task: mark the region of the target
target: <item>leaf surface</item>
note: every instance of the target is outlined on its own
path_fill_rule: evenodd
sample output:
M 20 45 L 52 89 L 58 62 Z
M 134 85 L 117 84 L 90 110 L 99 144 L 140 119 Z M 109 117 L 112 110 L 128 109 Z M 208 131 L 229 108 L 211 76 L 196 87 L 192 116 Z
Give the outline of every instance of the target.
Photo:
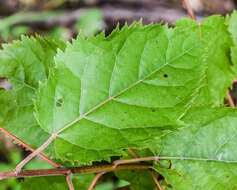
M 82 152 L 94 151 L 96 155 L 99 150 L 105 152 L 104 157 L 121 154 L 121 150 L 128 147 L 147 147 L 151 139 L 161 136 L 168 130 L 177 128 L 182 124 L 178 119 L 183 110 L 193 97 L 193 90 L 199 87 L 199 82 L 202 75 L 202 60 L 203 44 L 197 32 L 189 33 L 178 30 L 172 30 L 160 25 L 150 25 L 144 28 L 139 24 L 135 24 L 129 28 L 125 27 L 122 31 L 116 31 L 106 39 L 101 35 L 84 40 L 80 35 L 72 44 L 68 44 L 65 53 L 61 52 L 56 57 L 57 68 L 50 76 L 47 84 L 41 86 L 36 105 L 36 114 L 42 128 L 50 133 L 57 133 L 58 137 L 55 143 L 57 154 L 66 158 L 65 153 L 72 155 L 72 145 Z M 88 161 L 94 161 L 97 156 L 87 157 Z M 67 150 L 66 142 L 72 144 Z M 83 156 L 79 154 L 75 157 L 79 158 Z
M 225 108 L 198 108 L 192 111 L 184 118 L 185 122 L 190 123 L 191 127 L 182 128 L 179 132 L 175 132 L 168 135 L 161 141 L 157 142 L 154 154 L 158 155 L 161 157 L 167 157 L 167 159 L 171 160 L 170 169 L 168 169 L 161 167 L 156 167 L 156 170 L 164 176 L 166 180 L 173 188 L 178 190 L 187 189 L 202 189 L 206 190 L 227 189 L 237 189 L 237 152 L 235 148 L 237 145 L 236 139 L 237 129 L 236 125 L 237 119 L 237 114 L 236 110 Z
M 0 104 L 2 108 L 0 111 L 0 125 L 26 143 L 35 148 L 38 147 L 50 136 L 40 128 L 34 117 L 33 112 L 34 108 L 33 101 L 35 97 L 39 82 L 44 82 L 48 75 L 49 71 L 54 65 L 53 59 L 56 53 L 58 47 L 64 48 L 63 42 L 57 43 L 52 41 L 44 40 L 40 37 L 32 38 L 23 37 L 21 41 L 15 41 L 11 44 L 4 44 L 3 48 L 0 52 L 0 77 L 6 79 L 11 84 L 12 88 L 11 90 L 0 89 Z
M 24 179 L 23 183 L 22 181 L 21 184 L 21 190 L 43 190 L 41 189 L 48 190 L 64 190 L 68 189 L 68 186 L 66 181 L 66 177 L 62 176 L 48 176 L 50 177 L 46 177 L 28 178 Z M 72 180 L 74 187 L 77 189 L 85 190 L 88 189 L 94 177 L 94 174 L 84 174 L 82 175 L 73 175 Z
M 129 147 L 134 148 L 146 148 L 153 139 L 166 134 L 168 130 L 173 130 L 183 125 L 181 119 L 192 106 L 211 104 L 212 105 L 221 105 L 226 94 L 227 88 L 233 79 L 232 66 L 229 60 L 228 53 L 230 35 L 227 30 L 224 19 L 218 16 L 214 16 L 207 19 L 200 25 L 190 19 L 185 19 L 177 22 L 175 29 L 169 29 L 165 26 L 159 25 L 149 25 L 143 28 L 140 23 L 136 23 L 130 27 L 126 27 L 121 31 L 115 30 L 112 35 L 106 38 L 102 34 L 86 40 L 80 36 L 70 44 L 68 43 L 65 52 L 59 52 L 56 58 L 56 69 L 51 74 L 46 84 L 41 86 L 36 103 L 36 114 L 41 127 L 49 133 L 59 134 L 54 143 L 57 154 L 63 160 L 75 161 L 79 159 L 82 164 L 98 160 L 108 160 L 111 155 L 121 155 L 122 150 Z M 217 78 L 211 73 L 219 73 L 221 77 Z M 221 49 L 215 48 L 216 44 L 222 47 Z M 75 156 L 72 150 L 77 150 Z M 100 159 L 99 153 L 103 155 Z M 214 37 L 217 32 L 217 37 Z M 213 49 L 217 50 L 218 54 Z

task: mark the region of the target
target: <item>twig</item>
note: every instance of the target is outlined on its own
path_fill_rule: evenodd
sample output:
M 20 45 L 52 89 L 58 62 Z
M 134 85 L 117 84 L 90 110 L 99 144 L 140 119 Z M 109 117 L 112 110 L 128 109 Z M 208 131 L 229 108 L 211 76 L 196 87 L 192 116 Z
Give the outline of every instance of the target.
M 139 158 L 139 156 L 130 148 L 127 149 L 130 154 L 135 158 Z
M 156 176 L 155 175 L 153 170 L 151 171 L 150 172 L 152 177 L 154 181 L 159 189 L 159 190 L 163 190 L 163 189 L 160 184 Z
M 45 149 L 52 141 L 56 138 L 57 134 L 52 134 L 48 140 L 41 146 L 29 155 L 22 161 L 16 166 L 15 170 L 14 170 L 16 174 L 18 174 L 24 166 L 26 164 L 32 159 Z
M 34 149 L 15 136 L 3 128 L 1 126 L 0 129 L 3 133 L 7 135 L 15 141 L 22 145 L 24 147 L 32 152 L 33 152 L 36 150 Z M 41 153 L 37 155 L 42 158 L 44 160 L 50 164 L 55 167 L 62 167 L 56 163 L 42 154 Z
M 190 5 L 189 0 L 184 0 L 184 3 L 190 16 L 193 20 L 196 20 L 196 18 L 192 9 Z
M 1 179 L 14 178 L 25 178 L 30 177 L 49 176 L 68 175 L 69 171 L 70 172 L 73 174 L 82 174 L 108 172 L 118 171 L 125 170 L 147 170 L 151 168 L 153 166 L 150 164 L 145 163 L 143 164 L 126 164 L 118 166 L 115 168 L 113 164 L 108 165 L 104 165 L 95 167 L 95 166 L 86 167 L 66 168 L 43 169 L 39 170 L 24 170 L 20 171 L 17 175 L 14 171 L 4 172 L 0 172 L 0 181 Z
M 96 174 L 96 175 L 91 184 L 89 188 L 87 189 L 89 190 L 93 190 L 96 184 L 96 183 L 99 179 L 104 173 L 105 172 L 103 172 Z
M 149 170 L 150 173 L 153 179 L 159 190 L 163 190 L 163 189 L 160 185 L 158 180 L 155 175 L 153 170 L 151 171 Z M 136 158 L 140 158 L 139 157 L 131 148 L 126 149 L 129 151 L 131 155 L 132 155 Z
M 74 190 L 74 187 L 72 181 L 72 175 L 71 171 L 69 171 L 66 177 L 66 179 L 68 186 L 70 190 Z
M 233 108 L 235 108 L 235 105 L 233 100 L 230 94 L 230 93 L 229 89 L 227 94 L 228 98 L 228 104 Z
M 132 159 L 124 160 L 117 160 L 113 162 L 113 164 L 114 168 L 118 167 L 118 165 L 131 163 L 145 161 L 159 161 L 159 159 L 160 157 L 153 156 L 153 157 L 136 158 Z

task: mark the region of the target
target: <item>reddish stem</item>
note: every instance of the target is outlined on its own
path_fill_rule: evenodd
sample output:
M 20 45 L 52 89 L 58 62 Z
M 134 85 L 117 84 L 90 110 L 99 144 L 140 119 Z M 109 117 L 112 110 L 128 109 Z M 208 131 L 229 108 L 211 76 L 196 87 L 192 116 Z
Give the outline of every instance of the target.
M 74 187 L 72 181 L 72 174 L 70 170 L 69 173 L 66 177 L 66 179 L 68 186 L 70 190 L 74 190 Z
M 104 173 L 105 172 L 100 172 L 102 173 L 98 173 L 93 180 L 89 188 L 87 189 L 89 190 L 93 190 L 96 184 L 96 183 L 99 179 Z
M 230 94 L 230 92 L 229 90 L 227 95 L 228 97 L 228 104 L 233 108 L 235 108 L 235 105 L 233 100 Z
M 115 168 L 114 165 L 107 165 L 95 166 L 68 168 L 61 168 L 63 167 L 50 169 L 30 170 L 23 170 L 16 174 L 14 171 L 2 172 L 0 172 L 0 180 L 10 178 L 24 178 L 31 177 L 50 176 L 55 176 L 62 175 L 67 176 L 70 171 L 73 174 L 80 174 L 97 173 L 101 173 L 118 171 L 141 170 L 147 170 L 151 168 L 152 166 L 151 164 L 147 164 L 143 163 L 145 164 L 131 164 L 121 165 Z
M 190 5 L 189 0 L 184 0 L 184 3 L 188 12 L 188 13 L 193 20 L 197 20 L 196 19 L 195 15 Z
M 34 149 L 15 136 L 3 128 L 1 126 L 0 129 L 3 133 L 7 135 L 14 140 L 20 144 L 24 147 L 32 152 L 33 152 L 36 150 Z M 61 166 L 57 164 L 53 161 L 42 154 L 41 153 L 37 155 L 42 158 L 44 160 L 50 164 L 55 167 L 59 167 Z
M 154 181 L 159 189 L 159 190 L 163 190 L 163 189 L 160 184 L 157 178 L 154 173 L 154 171 L 150 171 L 150 173 Z
M 152 157 L 137 158 L 125 160 L 117 160 L 113 162 L 113 164 L 115 168 L 119 165 L 121 164 L 125 164 L 137 162 L 146 161 L 159 161 L 159 157 L 154 156 Z
M 36 156 L 40 154 L 57 136 L 57 134 L 52 134 L 48 140 L 42 145 L 37 149 L 29 155 L 22 161 L 17 165 L 15 169 L 15 173 L 18 174 L 25 165 Z
M 139 156 L 130 148 L 127 149 L 130 154 L 135 158 L 139 158 Z
M 151 175 L 159 190 L 163 190 L 159 183 L 159 182 L 154 173 L 154 171 L 150 171 L 149 169 L 149 171 Z M 139 156 L 130 148 L 126 149 L 130 152 L 130 154 L 134 156 L 135 158 L 139 158 Z

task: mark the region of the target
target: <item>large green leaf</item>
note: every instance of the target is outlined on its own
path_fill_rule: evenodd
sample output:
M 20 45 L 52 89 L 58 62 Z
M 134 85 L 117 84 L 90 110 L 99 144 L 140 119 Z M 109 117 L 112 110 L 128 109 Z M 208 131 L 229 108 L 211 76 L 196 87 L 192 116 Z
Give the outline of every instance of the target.
M 237 152 L 235 148 L 237 145 L 236 137 L 237 131 L 237 111 L 229 108 L 197 108 L 190 111 L 188 115 L 184 119 L 186 123 L 190 123 L 190 127 L 182 128 L 180 131 L 169 134 L 163 140 L 159 140 L 153 148 L 155 154 L 161 157 L 166 157 L 171 160 L 170 168 L 166 169 L 161 167 L 156 167 L 156 170 L 162 174 L 173 188 L 178 190 L 189 189 L 217 190 L 218 189 L 237 189 Z
M 151 25 L 144 28 L 138 23 L 129 28 L 125 27 L 121 32 L 115 31 L 109 38 L 104 38 L 102 35 L 85 40 L 80 36 L 72 44 L 68 44 L 65 53 L 60 52 L 56 58 L 57 67 L 48 80 L 46 85 L 41 85 L 36 105 L 38 119 L 42 128 L 50 133 L 59 133 L 54 146 L 59 156 L 65 158 L 69 155 L 68 159 L 74 161 L 75 157 L 81 161 L 82 157 L 90 161 L 98 160 L 98 151 L 104 154 L 99 160 L 104 159 L 108 160 L 111 155 L 120 155 L 123 149 L 129 147 L 146 147 L 151 139 L 164 134 L 164 130 L 176 128 L 180 125 L 178 118 L 183 109 L 178 109 L 178 105 L 186 105 L 192 97 L 193 90 L 198 88 L 201 74 L 202 56 L 203 50 L 199 35 L 195 33 L 191 34 L 175 30 L 169 30 L 166 26 Z M 73 156 L 73 149 L 77 149 L 76 156 Z
M 63 43 L 57 43 L 52 41 L 44 40 L 40 37 L 32 38 L 23 37 L 21 41 L 15 41 L 11 44 L 4 44 L 3 48 L 0 52 L 0 77 L 5 77 L 11 84 L 13 88 L 10 90 L 0 89 L 0 103 L 1 107 L 0 114 L 0 125 L 13 134 L 28 144 L 35 148 L 39 146 L 50 136 L 40 128 L 34 117 L 33 112 L 34 108 L 33 103 L 33 98 L 35 98 L 36 93 L 40 81 L 44 82 L 48 75 L 50 67 L 52 69 L 54 65 L 54 61 L 53 59 L 59 47 L 63 48 Z
M 41 127 L 49 133 L 57 133 L 58 135 L 54 144 L 58 156 L 63 160 L 80 161 L 82 164 L 97 160 L 108 160 L 111 155 L 120 155 L 122 150 L 129 147 L 136 148 L 146 148 L 153 139 L 166 134 L 168 130 L 174 129 L 182 125 L 180 119 L 192 105 L 208 104 L 221 105 L 233 77 L 232 66 L 229 60 L 228 48 L 230 36 L 226 28 L 224 19 L 218 16 L 214 16 L 207 19 L 200 25 L 190 19 L 179 21 L 174 29 L 168 29 L 167 26 L 151 25 L 143 28 L 140 24 L 135 24 L 129 28 L 127 26 L 121 31 L 116 30 L 112 35 L 106 38 L 102 34 L 96 37 L 92 37 L 86 40 L 80 36 L 70 44 L 67 44 L 66 52 L 59 52 L 56 58 L 56 69 L 51 74 L 46 84 L 41 86 L 36 103 L 36 114 Z M 218 79 L 212 72 L 221 74 Z M 223 48 L 216 48 L 216 43 Z

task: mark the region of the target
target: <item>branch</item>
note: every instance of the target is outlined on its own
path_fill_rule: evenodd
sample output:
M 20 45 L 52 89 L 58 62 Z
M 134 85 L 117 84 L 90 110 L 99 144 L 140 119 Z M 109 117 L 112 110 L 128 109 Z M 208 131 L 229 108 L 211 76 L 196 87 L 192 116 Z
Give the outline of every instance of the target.
M 6 172 L 0 172 L 0 180 L 10 178 L 19 178 L 34 177 L 47 176 L 51 176 L 66 175 L 67 176 L 70 171 L 73 174 L 83 174 L 94 173 L 109 172 L 125 170 L 147 170 L 151 168 L 153 166 L 150 164 L 126 164 L 118 166 L 115 168 L 113 164 L 110 165 L 94 166 L 85 167 L 65 168 L 46 169 L 36 170 L 24 170 L 20 171 L 17 175 L 14 171 Z
M 125 160 L 117 160 L 113 162 L 113 167 L 115 168 L 122 164 L 126 164 L 131 163 L 145 161 L 159 161 L 161 159 L 169 159 L 172 157 L 161 157 L 153 156 L 151 157 L 137 158 Z

